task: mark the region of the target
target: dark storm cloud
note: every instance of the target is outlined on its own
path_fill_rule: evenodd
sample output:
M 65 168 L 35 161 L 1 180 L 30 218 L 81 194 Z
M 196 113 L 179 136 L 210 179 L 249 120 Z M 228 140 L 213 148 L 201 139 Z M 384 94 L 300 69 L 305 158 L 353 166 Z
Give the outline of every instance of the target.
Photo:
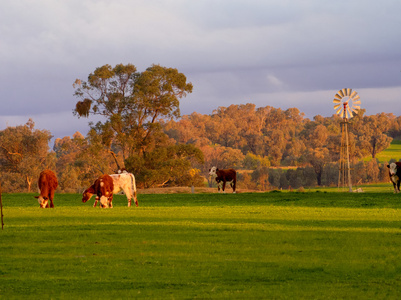
M 71 116 L 76 100 L 73 96 L 72 84 L 76 78 L 85 79 L 95 68 L 105 64 L 134 63 L 140 72 L 154 63 L 177 68 L 194 84 L 194 92 L 182 100 L 181 110 L 185 115 L 193 112 L 208 113 L 220 106 L 235 104 L 254 103 L 258 106 L 296 107 L 311 117 L 318 114 L 329 116 L 333 113 L 331 99 L 338 90 L 348 86 L 357 90 L 368 113 L 391 112 L 400 115 L 399 105 L 401 90 L 401 19 L 399 15 L 401 5 L 399 1 L 387 0 L 375 3 L 363 1 L 320 1 L 316 0 L 296 1 L 252 1 L 221 0 L 187 1 L 183 0 L 115 1 L 34 1 L 23 0 L 19 1 L 3 1 L 0 5 L 0 84 L 2 107 L 0 115 L 0 130 L 6 127 L 25 123 L 31 116 L 39 127 L 48 129 L 56 136 L 72 135 L 77 129 L 86 134 L 87 121 Z

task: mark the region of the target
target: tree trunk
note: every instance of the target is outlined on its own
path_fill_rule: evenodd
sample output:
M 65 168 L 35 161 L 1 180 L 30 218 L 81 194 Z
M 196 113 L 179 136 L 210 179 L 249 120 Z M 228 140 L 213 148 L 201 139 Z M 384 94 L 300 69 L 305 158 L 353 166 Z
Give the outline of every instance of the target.
M 374 159 L 376 155 L 376 139 L 374 139 L 372 143 L 372 151 L 371 155 L 372 153 L 372 158 Z
M 119 164 L 117 160 L 117 158 L 114 152 L 110 150 L 109 151 L 109 152 L 113 157 L 115 161 L 117 166 L 117 173 L 118 171 L 118 170 L 122 170 L 122 169 Z
M 26 179 L 28 186 L 28 192 L 31 192 L 32 179 L 30 179 L 27 175 Z

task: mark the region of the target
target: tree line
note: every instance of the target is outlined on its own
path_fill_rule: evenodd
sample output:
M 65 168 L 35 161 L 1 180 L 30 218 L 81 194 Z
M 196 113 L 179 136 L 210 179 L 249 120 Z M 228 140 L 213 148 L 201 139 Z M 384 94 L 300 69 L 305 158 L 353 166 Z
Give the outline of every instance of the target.
M 222 168 L 233 167 L 255 171 L 250 178 L 249 172 L 243 174 L 242 182 L 246 182 L 246 186 L 263 189 L 309 186 L 334 185 L 338 184 L 338 163 L 340 156 L 342 118 L 335 114 L 330 117 L 315 116 L 312 121 L 296 108 L 290 108 L 286 110 L 269 106 L 257 108 L 254 104 L 249 103 L 242 105 L 231 105 L 227 107 L 219 107 L 210 115 L 203 115 L 195 112 L 190 115 L 184 116 L 179 120 L 171 120 L 164 125 L 165 131 L 170 137 L 180 143 L 192 143 L 203 151 L 205 162 L 203 174 L 207 172 L 208 166 L 216 165 Z M 388 180 L 385 166 L 379 164 L 376 159 L 377 154 L 390 146 L 392 139 L 401 137 L 401 117 L 397 117 L 392 114 L 384 113 L 369 116 L 365 115 L 366 110 L 361 109 L 353 118 L 349 119 L 349 130 L 350 158 L 355 180 L 361 183 L 384 181 Z M 284 172 L 283 167 L 297 167 L 297 171 L 289 170 Z M 363 162 L 362 159 L 370 157 L 373 162 Z M 365 174 L 380 174 L 380 176 L 366 176 Z
M 56 139 L 52 150 L 48 144 L 52 137 L 48 130 L 37 130 L 32 119 L 25 124 L 0 130 L 0 165 L 2 169 L 1 178 L 4 191 L 32 191 L 40 171 L 47 167 L 57 171 L 61 190 L 67 192 L 80 192 L 102 173 L 112 173 L 123 167 L 135 174 L 139 188 L 170 186 L 204 185 L 204 179 L 210 186 L 214 183 L 208 177 L 208 169 L 212 166 L 223 168 L 235 168 L 239 170 L 239 188 L 249 189 L 296 188 L 336 184 L 338 180 L 338 164 L 340 148 L 342 118 L 336 115 L 329 117 L 315 116 L 311 121 L 295 107 L 285 110 L 269 106 L 257 108 L 254 104 L 232 105 L 228 107 L 219 107 L 209 115 L 194 113 L 180 117 L 179 101 L 192 91 L 192 83 L 187 82 L 185 75 L 176 69 L 154 65 L 139 73 L 135 66 L 119 64 L 115 66 L 105 65 L 94 70 L 86 80 L 78 79 L 74 82 L 75 95 L 78 99 L 74 109 L 74 116 L 89 119 L 89 131 L 86 137 L 78 132 L 66 137 Z M 355 180 L 365 183 L 385 180 L 385 167 L 377 162 L 375 155 L 388 147 L 393 139 L 401 136 L 401 117 L 383 113 L 370 116 L 365 115 L 366 110 L 361 110 L 349 120 L 350 152 Z M 361 160 L 367 157 L 373 158 L 368 163 Z M 98 118 L 96 124 L 92 117 Z

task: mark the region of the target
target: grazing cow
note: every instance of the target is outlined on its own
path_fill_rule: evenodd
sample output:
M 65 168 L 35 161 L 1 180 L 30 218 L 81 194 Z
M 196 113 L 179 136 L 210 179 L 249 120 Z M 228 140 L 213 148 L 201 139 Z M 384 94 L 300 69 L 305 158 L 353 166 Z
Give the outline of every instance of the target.
M 96 179 L 95 183 L 84 191 L 83 195 L 82 202 L 87 202 L 95 193 L 96 199 L 94 206 L 95 208 L 99 199 L 100 201 L 100 206 L 104 208 L 112 208 L 113 192 L 114 187 L 113 180 L 109 175 L 105 174 Z
M 125 194 L 128 200 L 128 207 L 132 206 L 131 205 L 131 201 L 133 198 L 135 203 L 138 207 L 137 193 L 135 177 L 132 173 L 128 173 L 125 169 L 121 171 L 119 170 L 118 174 L 114 174 L 110 175 L 113 179 L 114 187 L 113 193 L 116 194 L 122 190 Z
M 113 190 L 113 194 L 117 194 L 118 193 L 122 190 L 125 194 L 128 200 L 128 207 L 132 206 L 131 205 L 131 201 L 133 198 L 136 205 L 138 207 L 137 192 L 135 178 L 133 174 L 129 173 L 125 170 L 121 171 L 119 169 L 118 174 L 113 174 L 109 175 L 113 180 L 114 189 Z M 99 199 L 97 196 L 94 205 L 95 207 Z
M 38 187 L 40 194 L 39 196 L 35 196 L 35 198 L 37 198 L 41 208 L 54 208 L 54 204 L 53 202 L 55 191 L 58 185 L 57 177 L 53 171 L 46 169 L 40 173 L 38 183 Z M 50 206 L 49 203 L 49 199 L 50 201 Z
M 394 187 L 394 193 L 399 193 L 400 191 L 401 173 L 401 162 L 394 162 L 386 166 L 389 168 L 389 173 L 390 179 Z
M 226 183 L 229 183 L 233 190 L 233 193 L 236 193 L 236 179 L 237 179 L 236 175 L 236 171 L 233 169 L 219 169 L 215 167 L 212 167 L 209 171 L 209 175 L 213 177 L 216 177 L 216 181 L 218 186 L 218 190 L 220 193 L 220 187 L 224 193 L 225 189 Z

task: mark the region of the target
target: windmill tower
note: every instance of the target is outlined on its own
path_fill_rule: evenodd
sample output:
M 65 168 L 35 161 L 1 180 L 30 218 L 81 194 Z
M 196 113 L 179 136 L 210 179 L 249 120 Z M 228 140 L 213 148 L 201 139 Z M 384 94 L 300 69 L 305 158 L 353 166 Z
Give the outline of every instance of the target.
M 360 98 L 356 91 L 352 91 L 352 89 L 345 88 L 338 91 L 333 100 L 335 110 L 337 114 L 341 116 L 343 120 L 341 123 L 341 142 L 340 151 L 339 172 L 339 176 L 338 187 L 342 186 L 345 187 L 347 183 L 350 191 L 348 192 L 352 192 L 352 184 L 350 171 L 349 150 L 349 138 L 348 123 L 348 119 L 353 117 L 353 114 L 358 112 L 356 111 L 360 109 Z

